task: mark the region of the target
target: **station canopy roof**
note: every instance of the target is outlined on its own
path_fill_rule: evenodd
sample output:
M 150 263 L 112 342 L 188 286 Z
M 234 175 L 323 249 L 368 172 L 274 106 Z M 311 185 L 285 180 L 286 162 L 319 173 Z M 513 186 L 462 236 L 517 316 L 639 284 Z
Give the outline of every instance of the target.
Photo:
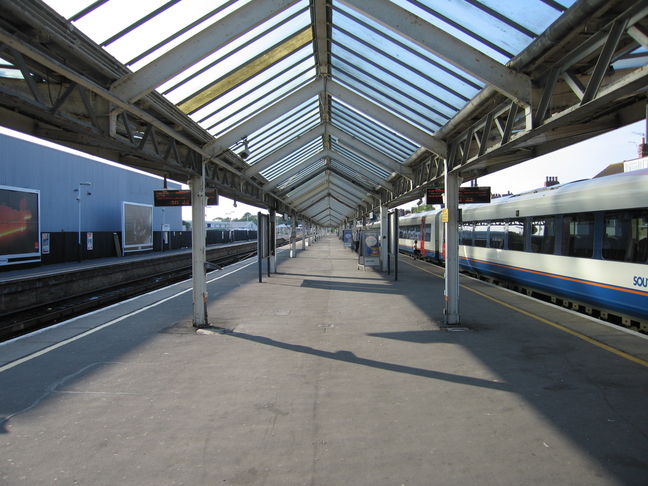
M 141 0 L 44 0 L 48 5 L 127 68 L 129 72 L 114 83 L 110 90 L 123 99 L 134 100 L 155 91 L 213 137 L 210 145 L 214 153 L 233 153 L 241 158 L 241 172 L 284 201 L 288 206 L 323 225 L 336 225 L 382 189 L 390 191 L 397 176 L 412 177 L 411 164 L 422 152 L 447 157 L 443 130 L 487 85 L 513 99 L 528 103 L 528 86 L 507 66 L 569 9 L 575 0 L 292 0 Z

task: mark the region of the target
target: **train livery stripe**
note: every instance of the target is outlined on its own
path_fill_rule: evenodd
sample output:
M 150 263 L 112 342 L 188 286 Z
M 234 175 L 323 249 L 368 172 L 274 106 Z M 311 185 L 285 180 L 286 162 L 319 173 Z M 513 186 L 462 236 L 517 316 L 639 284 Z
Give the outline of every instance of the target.
M 600 282 L 591 281 L 555 274 L 528 269 L 520 267 L 486 261 L 478 259 L 465 257 L 460 257 L 460 260 L 470 261 L 489 266 L 493 266 L 532 274 L 569 281 L 608 289 L 618 291 L 635 294 L 648 297 L 648 292 L 600 283 Z
M 567 327 L 549 320 L 537 315 L 524 310 L 520 308 L 497 299 L 470 287 L 462 284 L 462 288 L 482 297 L 492 301 L 502 306 L 560 330 L 591 344 L 632 362 L 648 368 L 648 361 L 642 359 L 629 354 L 583 334 L 573 330 Z M 442 279 L 445 278 L 442 276 L 413 264 L 405 261 L 406 264 Z

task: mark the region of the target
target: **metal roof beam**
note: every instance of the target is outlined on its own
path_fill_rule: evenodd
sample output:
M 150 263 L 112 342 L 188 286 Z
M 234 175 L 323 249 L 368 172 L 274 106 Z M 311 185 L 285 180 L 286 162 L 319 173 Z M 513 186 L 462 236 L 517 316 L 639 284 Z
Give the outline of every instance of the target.
M 121 99 L 132 102 L 144 96 L 177 74 L 183 71 L 222 47 L 276 15 L 296 2 L 295 0 L 256 0 L 245 5 L 188 39 L 137 71 L 133 73 L 123 77 L 113 84 L 112 93 Z
M 402 35 L 418 45 L 440 57 L 462 70 L 467 72 L 486 83 L 492 86 L 507 96 L 520 103 L 527 105 L 531 105 L 531 81 L 529 77 L 503 65 L 469 45 L 441 29 L 427 22 L 423 22 L 420 18 L 404 9 L 386 0 L 337 0 L 377 22 L 386 28 Z
M 427 133 L 373 102 L 357 94 L 331 79 L 327 84 L 327 90 L 329 94 L 342 100 L 348 104 L 354 107 L 366 115 L 377 120 L 397 133 L 413 141 L 444 158 L 447 156 L 447 144 L 442 140 L 434 136 Z
M 380 151 L 372 147 L 360 140 L 330 124 L 327 128 L 330 135 L 338 139 L 340 144 L 350 148 L 361 157 L 366 159 L 370 162 L 390 172 L 396 172 L 408 178 L 412 178 L 412 170 L 396 161 Z
M 329 61 L 328 36 L 329 25 L 327 18 L 327 0 L 313 0 L 312 12 L 314 36 L 315 53 L 318 69 L 318 75 L 327 77 L 329 73 Z

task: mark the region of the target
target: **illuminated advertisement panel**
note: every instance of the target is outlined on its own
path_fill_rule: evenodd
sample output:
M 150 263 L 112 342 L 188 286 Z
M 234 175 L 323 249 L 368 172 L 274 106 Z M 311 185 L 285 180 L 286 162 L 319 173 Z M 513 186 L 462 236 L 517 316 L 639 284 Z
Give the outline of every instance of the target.
M 0 186 L 0 265 L 34 262 L 40 261 L 40 241 L 39 200 L 40 192 L 37 190 L 5 186 Z
M 122 221 L 122 227 L 123 251 L 126 252 L 150 250 L 153 248 L 153 206 L 149 205 L 127 202 L 123 202 Z

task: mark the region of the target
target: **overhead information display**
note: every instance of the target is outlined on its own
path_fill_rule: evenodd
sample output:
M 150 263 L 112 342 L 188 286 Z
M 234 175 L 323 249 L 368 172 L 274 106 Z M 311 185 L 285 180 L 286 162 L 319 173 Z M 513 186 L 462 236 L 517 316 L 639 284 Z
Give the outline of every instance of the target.
M 154 191 L 154 206 L 191 206 L 191 190 L 164 190 L 158 190 Z M 218 205 L 218 193 L 213 189 L 212 191 L 207 191 L 207 205 L 209 206 Z
M 483 187 L 459 187 L 459 204 L 480 203 L 490 203 L 491 199 L 491 188 L 487 186 Z M 426 193 L 426 204 L 444 204 L 443 195 L 444 197 L 444 188 L 427 188 Z

